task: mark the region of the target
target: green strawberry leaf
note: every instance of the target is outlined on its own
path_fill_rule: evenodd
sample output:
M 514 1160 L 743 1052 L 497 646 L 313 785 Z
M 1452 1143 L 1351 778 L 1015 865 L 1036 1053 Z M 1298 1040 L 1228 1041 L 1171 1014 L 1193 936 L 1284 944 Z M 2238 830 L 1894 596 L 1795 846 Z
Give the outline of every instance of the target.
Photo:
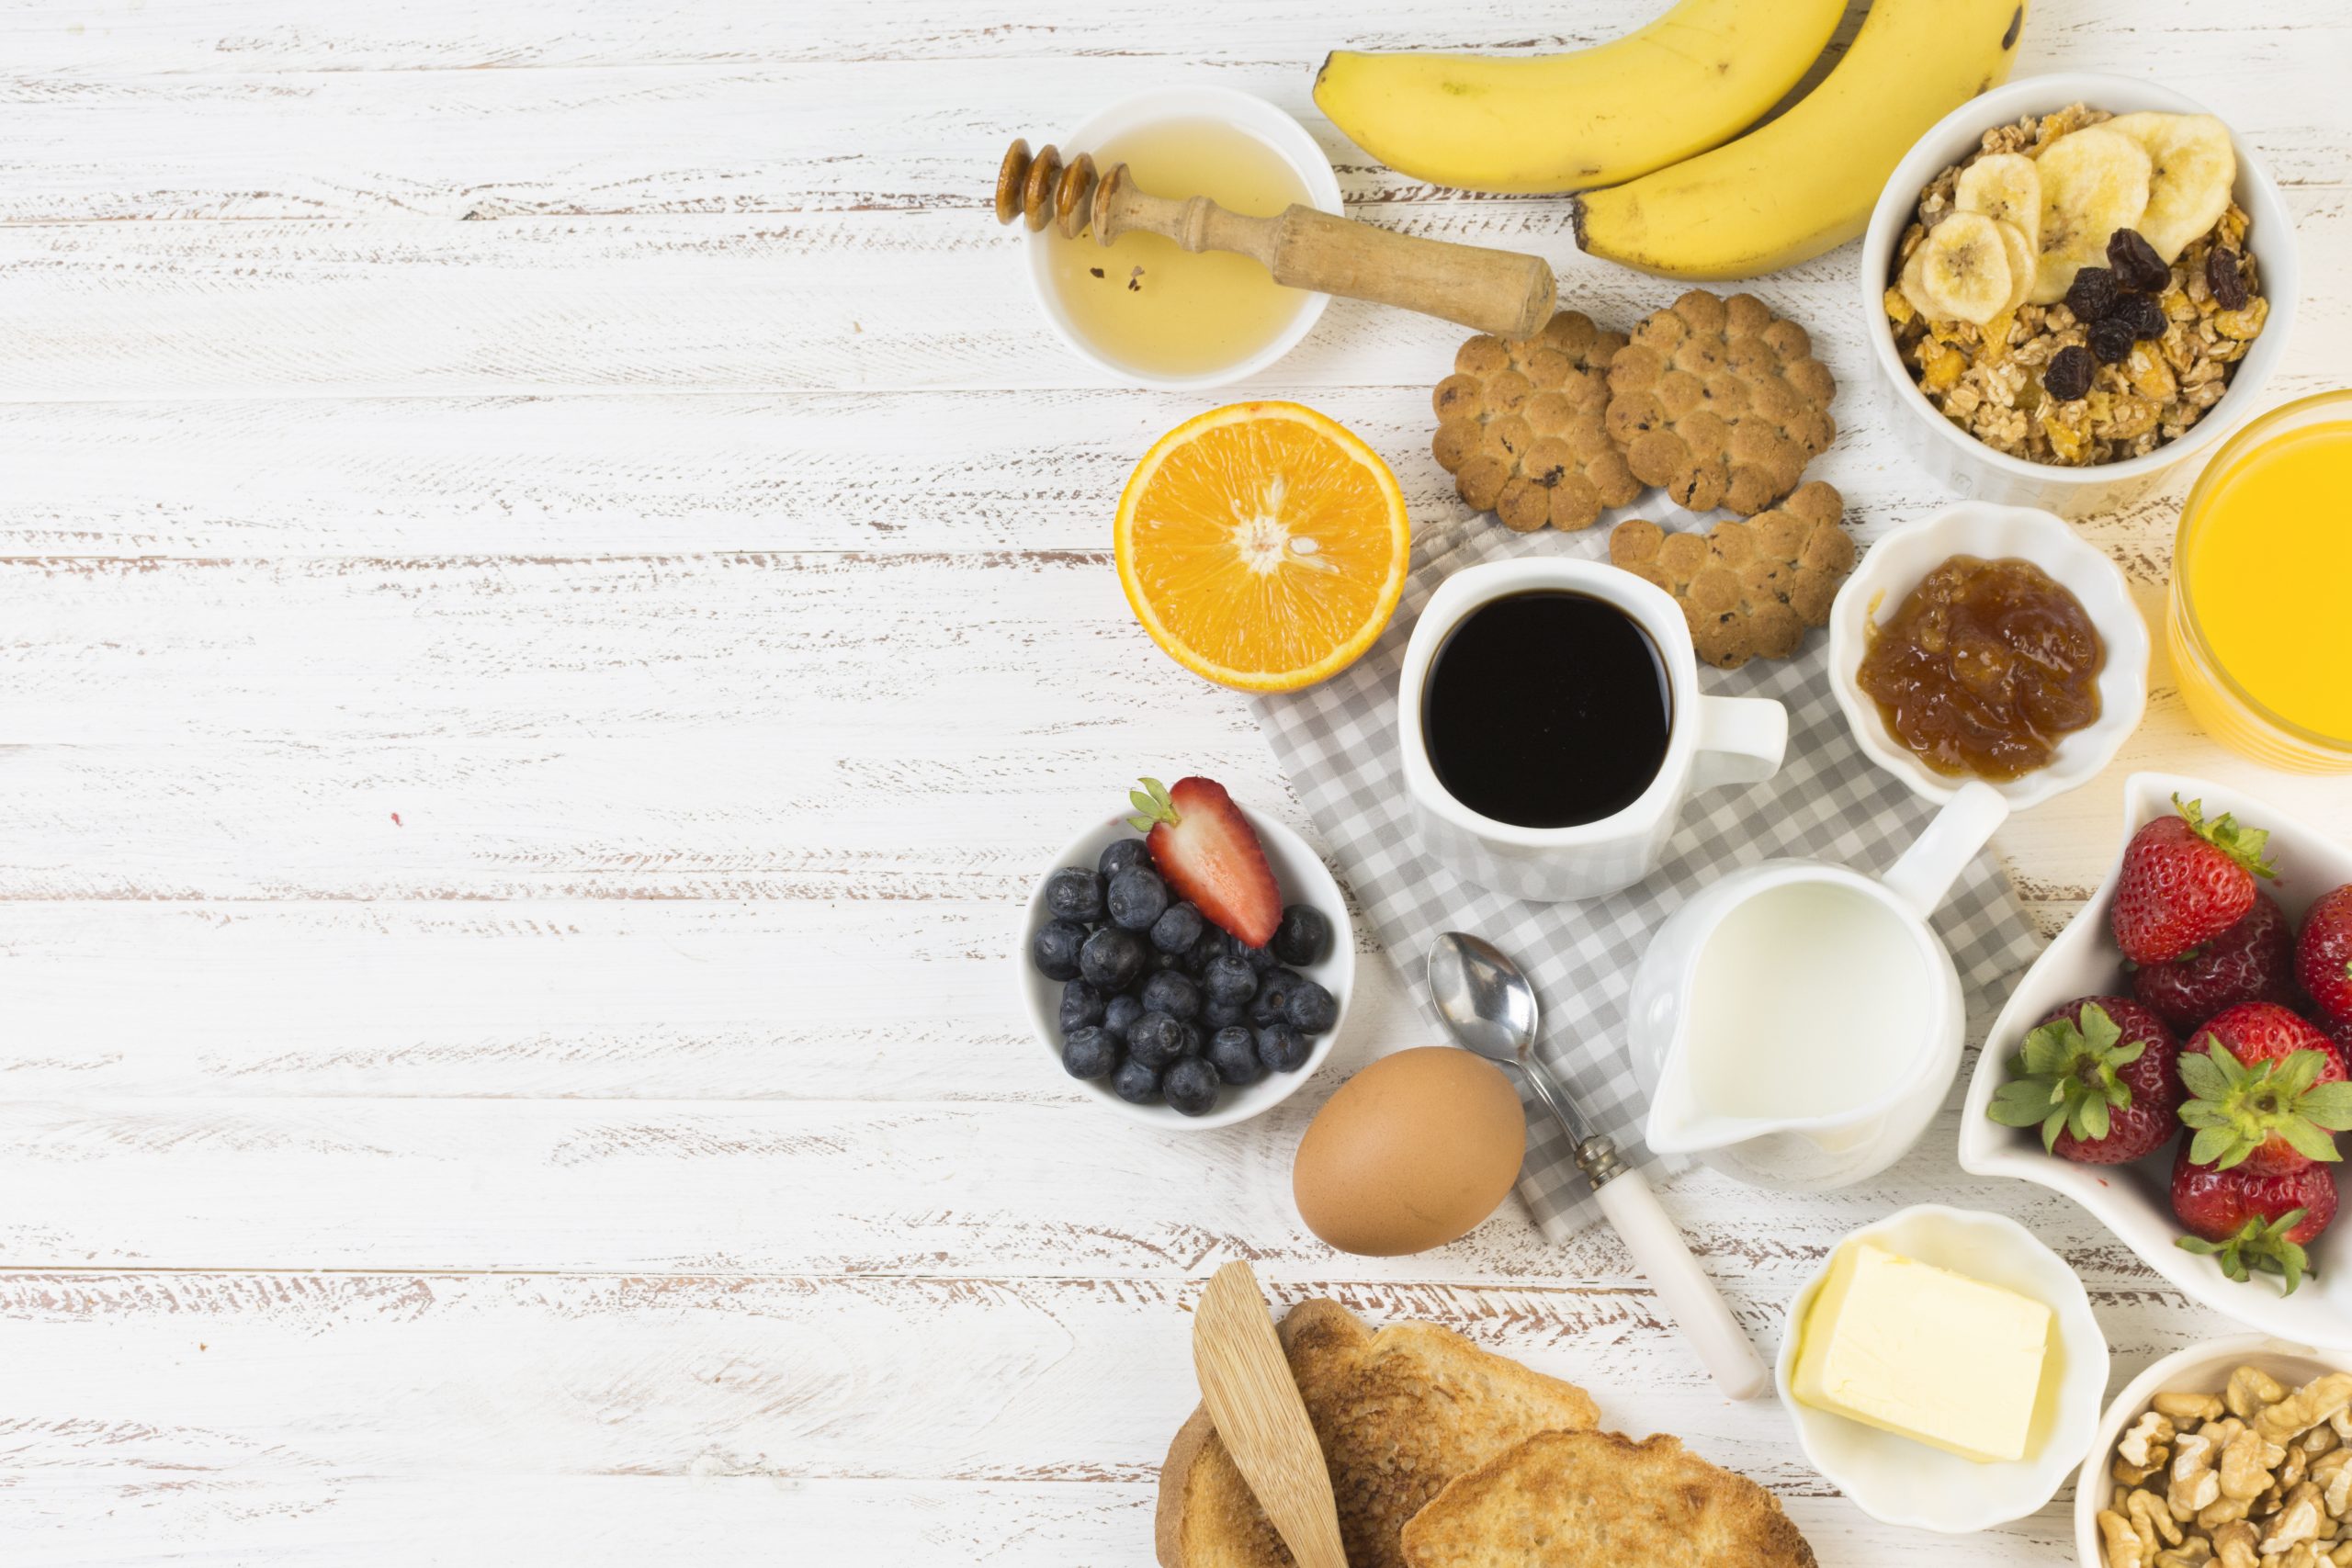
M 2177 808 L 2192 831 L 2226 854 L 2256 877 L 2276 880 L 2278 870 L 2262 857 L 2269 836 L 2267 830 L 2243 829 L 2235 823 L 2232 815 L 2225 813 L 2209 825 L 2201 818 L 2201 800 L 2183 803 L 2177 793 L 2172 798 Z
M 2301 1116 L 2279 1118 L 2275 1134 L 2306 1157 L 2315 1162 L 2330 1163 L 2339 1161 L 2341 1156 L 2332 1135 Z
M 2177 1069 L 2184 1085 L 2196 1100 L 2221 1100 L 2232 1091 L 2233 1079 L 2220 1063 L 2225 1058 L 2234 1066 L 2234 1060 L 2214 1037 L 2207 1035 L 2211 1052 L 2193 1050 L 2184 1053 L 2179 1059 Z
M 2193 1164 L 2222 1170 L 2233 1168 L 2243 1161 L 2256 1145 L 2245 1142 L 2233 1128 L 2225 1125 L 2206 1128 L 2198 1132 L 2191 1144 L 2189 1157 Z
M 2303 1096 L 2297 1107 L 2303 1117 L 2317 1125 L 2334 1131 L 2352 1130 L 2352 1083 L 2339 1082 L 2317 1086 Z
M 2242 1283 L 2249 1279 L 2249 1267 L 2283 1277 L 2282 1294 L 2291 1294 L 2310 1269 L 2305 1248 L 2287 1238 L 2301 1221 L 2307 1210 L 2298 1207 L 2266 1224 L 2259 1217 L 2247 1220 L 2238 1232 L 2220 1243 L 2191 1236 L 2177 1238 L 2177 1246 L 2194 1254 L 2214 1257 L 2227 1278 Z

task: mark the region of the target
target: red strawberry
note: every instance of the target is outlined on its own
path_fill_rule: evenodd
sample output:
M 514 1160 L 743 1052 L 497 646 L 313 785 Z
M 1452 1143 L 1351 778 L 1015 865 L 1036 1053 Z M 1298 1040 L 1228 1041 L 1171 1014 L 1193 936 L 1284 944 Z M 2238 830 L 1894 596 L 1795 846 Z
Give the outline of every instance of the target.
M 2245 916 L 2255 901 L 2255 877 L 2275 877 L 2275 869 L 2261 859 L 2267 831 L 2241 829 L 2227 814 L 2209 824 L 2202 821 L 2199 802 L 2182 803 L 2174 796 L 2180 816 L 2156 818 L 2142 827 L 2126 845 L 2110 912 L 2111 930 L 2126 958 L 2142 964 L 2172 961 L 2225 932 Z
M 2174 1134 L 2181 1093 L 2175 1069 L 2179 1045 L 2156 1014 L 2127 998 L 2092 996 L 2054 1009 L 2028 1034 L 1987 1113 L 2005 1126 L 2040 1126 L 2046 1149 L 2064 1159 L 2086 1164 L 2120 1164 L 2151 1154 Z
M 2309 1166 L 2286 1174 L 2255 1175 L 2243 1168 L 2223 1171 L 2193 1161 L 2188 1138 L 2182 1139 L 2171 1175 L 2170 1198 L 2177 1217 L 2194 1234 L 2176 1243 L 2186 1250 L 2216 1257 L 2226 1276 L 2243 1282 L 2251 1268 L 2281 1274 L 2286 1293 L 2292 1293 L 2308 1266 L 2304 1248 L 2330 1225 L 2338 1205 L 2332 1175 L 2324 1166 Z
M 2186 1032 L 2229 1008 L 2253 1000 L 2289 1005 L 2297 999 L 2294 980 L 2295 954 L 2292 927 L 2282 910 L 2269 896 L 2257 890 L 2254 905 L 2244 918 L 2213 941 L 2173 961 L 2137 966 L 2132 979 L 2135 997 L 2177 1031 Z
M 2352 884 L 2324 894 L 2309 910 L 2296 948 L 2296 971 L 2302 986 L 2333 1021 L 2352 1021 Z
M 1283 916 L 1283 897 L 1256 834 L 1222 784 L 1202 777 L 1186 777 L 1170 788 L 1150 778 L 1141 780 L 1145 788 L 1129 794 L 1139 814 L 1127 820 L 1146 836 L 1147 848 L 1161 875 L 1179 896 L 1193 902 L 1207 919 L 1250 947 L 1262 947 L 1272 938 Z
M 2352 1092 L 2343 1058 L 2328 1037 L 2298 1015 L 2276 1004 L 2257 1002 L 2233 1007 L 2207 1022 L 2179 1056 L 2179 1075 L 2189 1097 L 2177 1114 L 2196 1133 L 2190 1156 L 2195 1163 L 2226 1170 L 2242 1166 L 2250 1175 L 2278 1174 L 2340 1158 L 2332 1134 L 2352 1126 Z

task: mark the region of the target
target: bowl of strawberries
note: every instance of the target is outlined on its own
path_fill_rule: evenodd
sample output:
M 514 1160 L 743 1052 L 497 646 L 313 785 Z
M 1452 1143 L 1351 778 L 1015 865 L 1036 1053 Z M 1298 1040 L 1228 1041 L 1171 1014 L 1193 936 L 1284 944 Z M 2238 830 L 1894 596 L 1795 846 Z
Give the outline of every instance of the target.
M 2126 780 L 2127 841 L 2099 890 L 2028 971 L 1996 1022 L 1969 1082 L 1958 1151 L 1969 1172 L 2019 1177 L 2069 1195 L 2093 1213 L 2149 1266 L 2199 1302 L 2263 1330 L 2310 1347 L 2352 1347 L 2352 1231 L 2335 1230 L 2342 1138 L 2352 1118 L 2352 849 L 2225 785 L 2145 773 Z

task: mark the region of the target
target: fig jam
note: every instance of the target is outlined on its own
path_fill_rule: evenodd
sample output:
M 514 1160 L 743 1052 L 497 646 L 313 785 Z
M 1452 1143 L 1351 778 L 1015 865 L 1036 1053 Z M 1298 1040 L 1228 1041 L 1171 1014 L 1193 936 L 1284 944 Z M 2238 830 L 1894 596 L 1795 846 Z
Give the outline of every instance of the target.
M 1859 674 L 1860 687 L 1875 701 L 1890 732 L 1938 773 L 2006 782 L 2049 764 L 2064 737 L 2097 722 L 2100 710 L 2097 682 L 2104 662 L 2105 646 L 2078 599 L 2028 560 L 1955 556 L 1931 570 L 1883 624 L 1872 626 Z

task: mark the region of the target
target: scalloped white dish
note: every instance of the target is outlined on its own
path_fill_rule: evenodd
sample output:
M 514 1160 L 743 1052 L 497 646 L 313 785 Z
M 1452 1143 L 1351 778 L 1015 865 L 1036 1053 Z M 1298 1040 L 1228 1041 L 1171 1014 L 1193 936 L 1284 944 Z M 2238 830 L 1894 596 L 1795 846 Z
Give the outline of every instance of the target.
M 1329 989 L 1340 1009 L 1332 1028 L 1316 1038 L 1306 1062 L 1294 1072 L 1270 1074 L 1250 1086 L 1225 1086 L 1216 1105 L 1202 1116 L 1186 1116 L 1164 1103 L 1135 1105 L 1117 1098 L 1105 1082 L 1071 1078 L 1062 1066 L 1057 1011 L 1062 984 L 1041 976 L 1029 958 L 1031 936 L 1046 919 L 1045 884 L 1055 869 L 1067 865 L 1095 865 L 1103 849 L 1116 839 L 1137 837 L 1122 815 L 1110 818 L 1077 836 L 1041 871 L 1026 904 L 1013 954 L 1021 998 L 1037 1040 L 1058 1078 L 1125 1117 L 1166 1130 L 1202 1131 L 1228 1126 L 1262 1113 L 1288 1098 L 1318 1071 L 1330 1055 L 1346 1025 L 1355 974 L 1354 928 L 1340 886 L 1315 851 L 1287 827 L 1245 807 L 1240 809 L 1257 833 L 1285 904 L 1306 903 L 1326 914 L 1331 925 L 1330 949 L 1322 960 L 1299 971 Z
M 2352 1225 L 2338 1224 L 2310 1247 L 2313 1271 L 2292 1295 L 2282 1295 L 2276 1277 L 2258 1275 L 2245 1283 L 2227 1280 L 2211 1258 L 2184 1251 L 2174 1244 L 2182 1233 L 2167 1200 L 2170 1147 L 2125 1167 L 2091 1167 L 2066 1162 L 2044 1153 L 2035 1130 L 2007 1128 L 1990 1121 L 1985 1111 L 2005 1075 L 2005 1062 L 2034 1022 L 2059 1004 L 2090 994 L 2131 994 L 2108 924 L 2122 845 L 2099 889 L 2026 974 L 1994 1024 L 1972 1074 L 1962 1116 L 1958 1152 L 1960 1164 L 1972 1174 L 2011 1176 L 2063 1192 L 2087 1209 L 2153 1269 L 2195 1300 L 2253 1327 L 2301 1345 L 2352 1349 Z M 2281 876 L 2264 887 L 2296 922 L 2318 895 L 2352 880 L 2352 849 L 2242 791 L 2211 782 L 2170 774 L 2134 773 L 2125 781 L 2125 841 L 2143 823 L 2174 811 L 2173 796 L 2201 801 L 2207 818 L 2232 812 L 2242 823 L 2270 830 L 2269 853 Z
M 2018 812 L 2087 782 L 2107 767 L 2144 716 L 2151 640 L 2123 573 L 2102 551 L 2084 541 L 2060 518 L 2047 512 L 1965 501 L 1893 531 L 1871 545 L 1840 590 L 1830 611 L 1830 665 L 1833 689 L 1857 742 L 1871 759 L 1927 799 L 1947 802 L 1969 779 L 1937 773 L 1890 733 L 1877 705 L 1857 683 L 1871 626 L 1885 623 L 1928 572 L 1955 555 L 2029 560 L 2079 599 L 2105 646 L 2105 660 L 2098 684 L 2101 712 L 2098 722 L 2064 738 L 2049 765 L 2006 783 L 1991 784 Z
M 2080 1280 L 2066 1262 L 2013 1220 L 2002 1215 L 1931 1204 L 1905 1208 L 1843 1238 L 1792 1301 L 1776 1366 L 1777 1385 L 1808 1461 L 1866 1514 L 1883 1522 L 1951 1534 L 1976 1532 L 2031 1514 L 2047 1503 L 2078 1465 L 2098 1423 L 2109 1371 L 2109 1348 Z M 1800 1403 L 1792 1393 L 1793 1368 L 1807 1313 L 1838 1250 L 1866 1238 L 1905 1257 L 2010 1290 L 2052 1308 L 2053 1340 L 2032 1428 L 2033 1451 L 2018 1462 L 1983 1463 Z

